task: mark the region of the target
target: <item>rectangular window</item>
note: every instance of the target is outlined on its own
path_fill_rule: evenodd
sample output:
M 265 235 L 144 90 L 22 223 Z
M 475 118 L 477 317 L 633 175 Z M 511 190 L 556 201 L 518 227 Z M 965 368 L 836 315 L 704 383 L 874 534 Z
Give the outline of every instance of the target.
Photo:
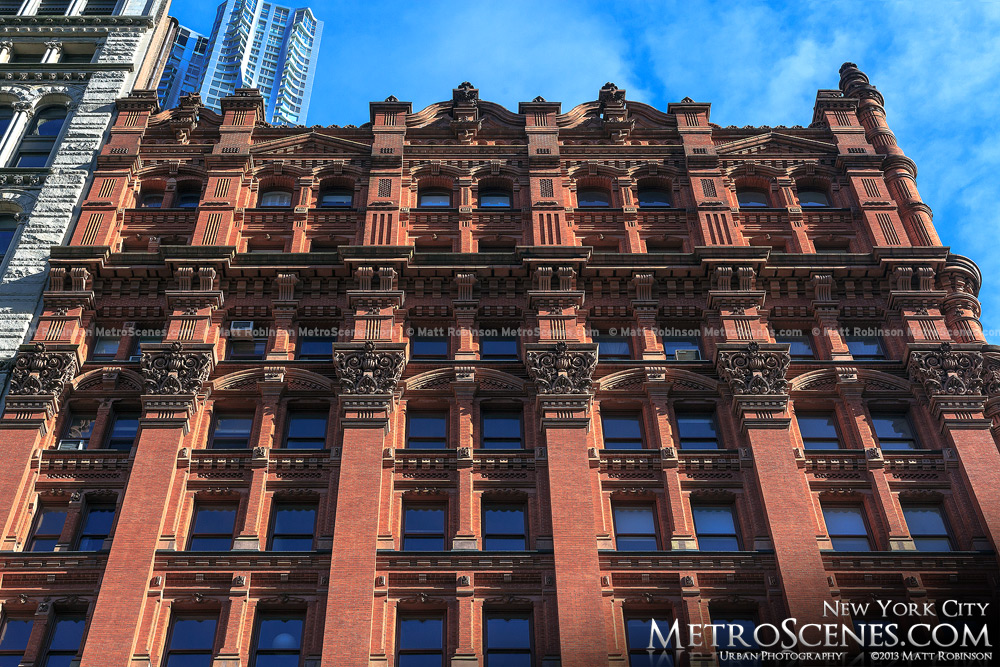
M 614 505 L 613 512 L 616 546 L 617 551 L 650 551 L 659 549 L 653 506 L 647 505 Z
M 402 551 L 443 551 L 445 547 L 445 531 L 446 509 L 444 504 L 416 504 L 412 505 L 404 505 Z
M 483 431 L 481 445 L 485 449 L 523 449 L 521 412 L 494 410 L 487 409 L 482 412 L 482 427 Z
M 641 413 L 601 413 L 604 447 L 606 449 L 642 449 L 644 445 L 641 423 Z
M 301 412 L 291 412 L 288 416 L 288 424 L 285 447 L 291 449 L 309 449 L 313 450 L 324 449 L 326 445 L 327 423 L 327 417 L 326 413 Z
M 525 551 L 527 547 L 525 512 L 525 508 L 522 504 L 499 503 L 488 502 L 483 504 L 483 550 Z
M 952 540 L 940 505 L 903 505 L 902 508 L 906 523 L 917 550 L 922 551 L 952 551 Z
M 701 360 L 701 351 L 699 338 L 695 336 L 664 336 L 663 341 L 666 357 L 669 360 L 684 361 L 692 361 Z
M 297 358 L 300 360 L 323 361 L 330 361 L 333 357 L 333 344 L 336 339 L 332 336 L 304 336 L 299 338 L 298 343 L 298 351 Z
M 487 612 L 485 622 L 486 667 L 530 667 L 532 663 L 532 630 L 531 617 L 529 613 Z
M 88 504 L 83 522 L 77 547 L 77 551 L 99 551 L 104 549 L 104 543 L 110 534 L 115 515 L 115 506 L 107 504 Z
M 17 153 L 16 164 L 16 168 L 41 168 L 47 166 L 49 155 L 51 151 L 31 151 L 22 149 Z
M 775 338 L 776 343 L 789 345 L 789 353 L 792 359 L 811 359 L 815 358 L 815 354 L 810 337 L 806 335 L 788 335 L 784 336 L 776 335 Z
M 672 620 L 664 617 L 658 618 L 647 616 L 626 618 L 625 623 L 629 667 L 673 667 L 676 663 L 673 643 L 668 631 L 672 624 Z M 660 635 L 668 643 L 665 647 L 658 641 Z M 651 636 L 654 640 L 653 651 L 649 650 Z
M 447 430 L 448 412 L 412 412 L 407 414 L 407 441 L 406 445 L 408 449 L 442 449 L 447 448 Z
M 710 412 L 677 410 L 676 414 L 678 429 L 678 440 L 680 449 L 720 449 L 719 441 L 714 413 Z
M 31 538 L 29 542 L 27 551 L 36 552 L 53 552 L 63 530 L 67 515 L 67 509 L 63 507 L 41 507 L 35 519 L 35 523 Z
M 444 618 L 440 616 L 401 616 L 399 620 L 397 639 L 397 656 L 396 663 L 397 667 L 444 667 Z
M 449 341 L 447 337 L 443 336 L 416 336 L 411 338 L 411 357 L 414 359 L 447 359 L 449 350 Z
M 599 360 L 613 360 L 632 359 L 631 342 L 630 337 L 616 335 L 604 334 L 594 335 L 594 341 L 598 346 L 598 356 Z
M 885 450 L 908 450 L 919 449 L 909 418 L 905 412 L 880 412 L 872 411 L 871 415 L 874 431 L 880 447 Z
M 485 336 L 480 338 L 481 352 L 481 360 L 498 361 L 516 361 L 519 359 L 518 354 L 518 345 L 516 336 Z
M 163 667 L 212 667 L 217 623 L 217 617 L 188 616 L 176 616 L 172 621 L 166 651 L 164 658 Z
M 245 449 L 250 447 L 250 441 L 254 418 L 252 414 L 217 413 L 215 417 L 212 433 L 209 442 L 209 449 Z
M 760 649 L 753 638 L 757 622 L 753 617 L 746 615 L 719 615 L 712 613 L 712 624 L 721 624 L 717 636 L 717 650 L 726 652 L 727 658 L 719 661 L 719 667 L 744 667 L 759 666 L 761 661 L 749 654 Z
M 735 523 L 732 505 L 692 505 L 692 513 L 700 551 L 740 551 L 740 542 Z
M 107 361 L 114 360 L 118 351 L 120 339 L 116 337 L 106 336 L 100 336 L 95 338 L 91 352 L 91 361 Z
M 262 360 L 265 356 L 267 343 L 267 339 L 263 338 L 244 338 L 232 337 L 228 339 L 228 360 Z
M 109 435 L 105 444 L 105 448 L 120 451 L 130 451 L 133 445 L 137 435 L 139 426 L 139 415 L 134 413 L 115 413 Z
M 211 504 L 196 504 L 188 550 L 193 551 L 231 551 L 237 510 L 237 504 L 229 504 L 213 503 Z
M 70 667 L 81 647 L 86 620 L 84 615 L 56 615 L 52 620 L 48 638 L 39 663 L 43 667 Z
M 855 360 L 880 360 L 885 359 L 885 354 L 881 339 L 877 336 L 865 335 L 844 335 L 844 341 Z
M 276 551 L 312 551 L 313 543 L 317 509 L 315 504 L 283 502 L 275 502 L 274 507 L 273 527 L 270 549 Z
M 142 355 L 142 350 L 143 346 L 158 344 L 162 343 L 162 335 L 142 335 L 133 338 L 132 348 L 130 354 L 129 361 L 141 361 Z
M 842 448 L 836 424 L 836 416 L 832 413 L 797 413 L 796 418 L 802 438 L 804 449 L 837 449 Z
M 863 510 L 860 506 L 833 505 L 822 507 L 827 530 L 835 551 L 871 551 L 871 545 L 864 515 Z
M 57 445 L 57 449 L 64 450 L 81 450 L 85 449 L 89 446 L 89 442 L 96 419 L 95 415 L 89 414 L 71 414 L 64 429 L 63 434 Z
M 264 613 L 259 617 L 255 644 L 251 659 L 251 667 L 296 667 L 300 664 L 302 635 L 304 624 L 304 615 L 291 614 Z
M 0 667 L 16 667 L 20 664 L 27 647 L 34 620 L 5 617 L 2 629 L 0 633 Z

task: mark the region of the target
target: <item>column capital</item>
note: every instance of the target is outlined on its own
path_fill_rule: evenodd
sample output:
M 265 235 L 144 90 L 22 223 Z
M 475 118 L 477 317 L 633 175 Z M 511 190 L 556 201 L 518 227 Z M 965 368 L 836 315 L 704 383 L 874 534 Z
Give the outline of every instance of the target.
M 984 392 L 983 371 L 983 355 L 978 349 L 968 350 L 957 350 L 951 343 L 945 342 L 938 347 L 928 350 L 911 349 L 907 361 L 907 369 L 911 379 L 921 384 L 928 395 L 932 397 L 966 397 L 971 396 L 982 397 Z
M 736 395 L 763 396 L 784 396 L 787 392 L 786 374 L 790 361 L 788 346 L 783 344 L 763 344 L 752 342 L 745 346 L 735 347 L 729 344 L 721 344 L 717 359 L 717 369 L 720 376 Z
M 342 394 L 365 396 L 372 395 L 393 395 L 406 364 L 405 352 L 401 345 L 395 344 L 380 347 L 370 340 L 361 344 L 340 344 L 335 346 L 334 354 L 335 370 Z
M 49 350 L 43 342 L 21 346 L 14 361 L 9 392 L 10 396 L 46 396 L 57 399 L 68 386 L 77 373 L 79 364 L 76 352 L 68 350 Z
M 145 346 L 141 360 L 140 369 L 144 379 L 144 391 L 146 395 L 167 396 L 186 394 L 194 395 L 200 393 L 204 383 L 215 366 L 215 361 L 211 346 L 207 344 L 184 345 L 177 341 L 170 343 Z
M 529 344 L 526 355 L 528 373 L 534 381 L 539 394 L 566 394 L 575 395 L 591 393 L 593 373 L 597 365 L 598 357 L 597 346 L 593 344 L 581 344 L 570 346 L 563 341 L 554 345 L 538 344 Z

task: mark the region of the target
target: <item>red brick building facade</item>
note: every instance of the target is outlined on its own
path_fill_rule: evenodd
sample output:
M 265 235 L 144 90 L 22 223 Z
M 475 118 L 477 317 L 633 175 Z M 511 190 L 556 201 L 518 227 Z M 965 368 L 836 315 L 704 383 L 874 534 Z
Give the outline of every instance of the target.
M 220 116 L 189 97 L 178 109 L 159 111 L 152 93 L 124 98 L 69 246 L 53 248 L 50 286 L 34 338 L 19 354 L 0 426 L 5 464 L 0 479 L 0 592 L 10 665 L 68 664 L 74 654 L 82 667 L 481 664 L 572 666 L 645 664 L 650 624 L 821 622 L 826 602 L 937 602 L 935 622 L 950 619 L 943 600 L 999 604 L 1000 452 L 991 419 L 1000 403 L 1000 357 L 986 344 L 978 318 L 979 269 L 941 244 L 915 185 L 916 167 L 895 144 L 878 92 L 855 66 L 846 64 L 838 90 L 819 90 L 810 127 L 720 127 L 709 122 L 709 105 L 685 99 L 660 112 L 607 83 L 596 100 L 561 113 L 560 104 L 537 98 L 513 112 L 483 100 L 469 83 L 419 113 L 394 98 L 371 104 L 371 122 L 359 127 L 270 127 L 255 90 L 224 99 Z M 718 651 L 707 638 L 677 656 L 684 662 L 712 664 Z M 842 621 L 878 621 L 871 611 Z

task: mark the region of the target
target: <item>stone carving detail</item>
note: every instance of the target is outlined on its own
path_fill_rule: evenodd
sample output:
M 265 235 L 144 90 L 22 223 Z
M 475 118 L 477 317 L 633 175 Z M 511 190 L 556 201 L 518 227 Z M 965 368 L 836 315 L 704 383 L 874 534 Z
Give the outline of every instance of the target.
M 720 375 L 730 386 L 733 392 L 738 395 L 779 395 L 787 393 L 787 382 L 785 377 L 790 361 L 790 355 L 786 352 L 761 350 L 758 343 L 752 341 L 745 350 L 731 351 L 723 351 L 719 353 L 718 371 Z
M 597 350 L 569 350 L 566 343 L 560 342 L 551 351 L 531 351 L 527 353 L 528 371 L 535 383 L 540 394 L 582 394 L 591 392 L 592 374 L 597 366 Z
M 77 359 L 73 352 L 47 352 L 43 343 L 37 343 L 32 350 L 19 352 L 15 360 L 11 378 L 10 395 L 44 395 L 59 396 L 75 376 L 78 369 Z
M 459 104 L 474 105 L 478 105 L 479 99 L 478 90 L 470 82 L 466 81 L 461 83 L 457 88 L 453 90 L 453 102 Z
M 141 372 L 145 381 L 145 394 L 158 395 L 194 394 L 199 392 L 211 371 L 211 357 L 208 351 L 185 351 L 179 342 L 173 342 L 169 349 L 143 352 L 141 362 Z
M 908 368 L 911 379 L 921 383 L 929 395 L 949 395 L 953 396 L 982 395 L 984 390 L 983 373 L 983 355 L 979 352 L 952 350 L 951 344 L 946 342 L 942 344 L 938 350 L 930 351 L 913 351 L 910 355 Z
M 983 376 L 985 393 L 992 396 L 1000 393 L 1000 359 L 989 357 L 984 357 L 984 371 Z
M 336 371 L 342 392 L 346 394 L 389 394 L 393 392 L 401 376 L 405 363 L 404 352 L 395 350 L 377 350 L 375 344 L 370 341 L 365 343 L 363 349 L 335 352 Z

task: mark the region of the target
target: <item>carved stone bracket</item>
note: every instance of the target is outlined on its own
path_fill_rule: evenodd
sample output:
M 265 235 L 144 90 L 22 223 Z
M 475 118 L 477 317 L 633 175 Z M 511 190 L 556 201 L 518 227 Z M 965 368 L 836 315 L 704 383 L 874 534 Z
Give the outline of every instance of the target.
M 787 393 L 787 382 L 785 378 L 790 361 L 789 352 L 781 350 L 764 350 L 757 342 L 752 342 L 743 350 L 723 350 L 719 352 L 717 366 L 720 377 L 728 383 L 735 395 L 783 395 Z
M 558 342 L 553 349 L 535 349 L 527 352 L 527 370 L 535 383 L 539 394 L 582 394 L 591 392 L 593 373 L 597 365 L 598 356 L 596 346 L 590 346 L 571 350 L 565 342 Z
M 908 371 L 911 379 L 921 384 L 929 396 L 978 396 L 984 394 L 983 367 L 983 354 L 977 351 L 961 351 L 953 350 L 951 344 L 946 342 L 941 344 L 940 349 L 928 351 L 911 351 L 908 362 Z
M 397 349 L 378 349 L 373 341 L 363 343 L 362 347 L 335 350 L 335 369 L 342 393 L 356 395 L 393 394 L 405 366 L 405 352 Z
M 151 346 L 143 352 L 140 367 L 144 380 L 144 392 L 148 395 L 165 395 L 196 394 L 200 392 L 213 367 L 213 358 L 210 351 L 186 349 L 178 342 L 155 346 Z
M 77 373 L 78 363 L 75 353 L 70 351 L 47 351 L 44 344 L 38 342 L 32 346 L 23 346 L 17 355 L 11 375 L 10 394 L 18 396 L 29 396 L 48 395 L 54 397 L 59 397 Z

